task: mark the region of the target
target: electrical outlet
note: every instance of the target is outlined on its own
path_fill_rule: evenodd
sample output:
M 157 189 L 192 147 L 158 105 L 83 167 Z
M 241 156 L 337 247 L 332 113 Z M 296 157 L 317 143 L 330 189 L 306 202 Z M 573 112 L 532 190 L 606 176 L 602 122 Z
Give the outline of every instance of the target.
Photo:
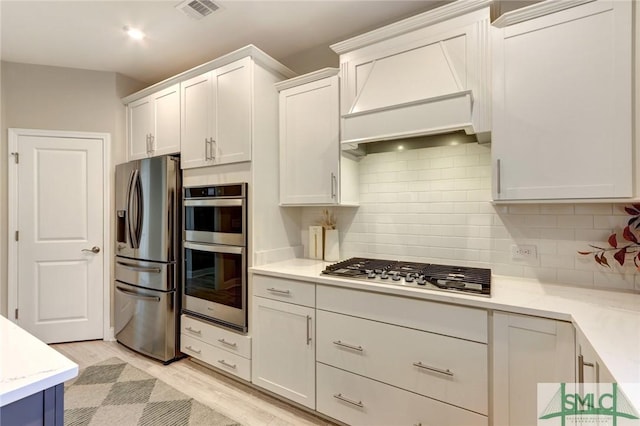
M 537 259 L 537 245 L 515 245 L 515 244 L 511 246 L 511 255 L 512 259 L 517 260 L 526 260 Z

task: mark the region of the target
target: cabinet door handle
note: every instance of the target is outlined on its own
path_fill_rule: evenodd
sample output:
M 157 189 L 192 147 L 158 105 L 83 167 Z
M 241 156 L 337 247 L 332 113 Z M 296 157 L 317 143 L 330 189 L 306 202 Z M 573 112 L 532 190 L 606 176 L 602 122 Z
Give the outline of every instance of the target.
M 229 342 L 227 341 L 223 338 L 219 339 L 218 338 L 218 343 L 219 342 L 230 347 L 234 347 L 233 348 L 237 347 L 237 343 L 233 342 Z
M 331 176 L 331 197 L 332 199 L 336 199 L 336 192 L 337 180 L 335 175 L 332 171 Z
M 224 360 L 218 360 L 218 364 L 219 363 L 229 368 L 236 369 L 237 367 L 237 365 L 235 364 L 230 364 L 228 363 Z
M 333 397 L 337 399 L 360 408 L 364 408 L 362 401 L 356 401 L 349 398 L 344 397 L 341 393 L 337 393 L 339 394 L 334 394 Z
M 429 366 L 421 363 L 422 362 L 417 362 L 413 363 L 413 365 L 419 368 L 435 372 L 446 375 L 451 377 L 455 376 L 453 375 L 455 374 L 448 369 L 442 369 L 434 367 Z
M 186 345 L 186 349 L 187 349 L 195 353 L 200 354 L 201 354 L 201 350 L 197 350 L 192 347 L 193 346 L 188 345 L 187 347 Z
M 584 361 L 584 357 L 581 353 L 578 357 L 578 383 L 584 383 L 584 367 L 591 367 L 591 368 L 595 367 L 595 364 L 590 362 L 586 362 Z
M 150 137 L 149 139 L 150 134 L 147 134 L 145 135 L 146 139 L 145 141 L 146 145 L 146 152 L 148 156 L 150 152 L 150 143 L 149 145 Z
M 216 151 L 217 145 L 216 141 L 212 138 L 210 139 L 211 147 L 211 160 L 215 160 L 216 158 Z
M 274 288 L 267 288 L 267 291 L 274 292 L 272 293 L 285 294 L 290 294 L 290 290 L 282 290 Z
M 307 315 L 306 317 L 307 325 L 307 333 L 306 344 L 309 345 L 312 339 L 311 336 L 311 329 L 310 331 L 311 325 L 311 316 Z
M 192 326 L 187 326 L 186 329 L 187 330 L 195 334 L 201 335 L 202 334 L 201 330 L 197 330 L 191 327 Z
M 501 160 L 499 159 L 497 159 L 497 166 L 496 164 L 497 170 L 496 182 L 497 188 L 497 194 L 500 195 L 501 193 Z
M 150 154 L 154 154 L 153 153 L 155 150 L 155 138 L 153 134 L 150 134 L 149 136 Z
M 206 161 L 210 160 L 209 149 L 209 138 L 205 138 L 205 161 Z
M 339 340 L 335 341 L 332 343 L 338 346 L 343 347 L 357 351 L 362 352 L 363 352 L 363 347 L 359 345 L 358 346 L 345 343 Z

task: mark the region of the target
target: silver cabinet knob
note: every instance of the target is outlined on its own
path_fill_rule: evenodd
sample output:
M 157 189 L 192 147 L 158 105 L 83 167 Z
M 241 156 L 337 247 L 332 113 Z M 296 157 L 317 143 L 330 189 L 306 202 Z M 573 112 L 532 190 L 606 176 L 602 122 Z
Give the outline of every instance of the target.
M 95 246 L 90 249 L 82 249 L 83 252 L 91 252 L 95 254 L 99 253 L 100 252 L 100 248 L 97 246 Z

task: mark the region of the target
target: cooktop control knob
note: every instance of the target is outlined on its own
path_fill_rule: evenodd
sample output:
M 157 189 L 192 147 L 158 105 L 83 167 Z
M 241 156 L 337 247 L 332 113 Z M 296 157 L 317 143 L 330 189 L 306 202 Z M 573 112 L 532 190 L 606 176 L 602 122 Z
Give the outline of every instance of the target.
M 367 278 L 369 279 L 373 279 L 376 278 L 376 273 L 373 271 L 369 271 L 367 274 Z
M 380 275 L 380 278 L 384 280 L 388 279 L 388 276 L 387 271 L 382 271 Z
M 425 278 L 424 280 L 424 275 L 423 277 L 422 275 L 417 278 L 416 283 L 419 285 L 425 285 L 426 283 Z
M 399 281 L 401 280 L 401 276 L 400 276 L 399 272 L 394 272 L 392 278 L 393 281 Z
M 408 273 L 405 278 L 405 280 L 407 283 L 411 283 L 414 281 L 414 277 L 413 274 L 409 273 Z

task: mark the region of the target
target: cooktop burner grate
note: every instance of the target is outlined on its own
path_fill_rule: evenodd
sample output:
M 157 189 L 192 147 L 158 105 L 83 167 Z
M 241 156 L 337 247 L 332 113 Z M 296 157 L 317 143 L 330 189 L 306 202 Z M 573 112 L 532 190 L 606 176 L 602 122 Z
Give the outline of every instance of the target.
M 491 270 L 483 268 L 464 267 L 424 263 L 377 259 L 359 258 L 352 258 L 327 266 L 322 273 L 326 275 L 365 280 L 412 287 L 434 289 L 467 293 L 486 296 L 490 296 L 491 280 Z

